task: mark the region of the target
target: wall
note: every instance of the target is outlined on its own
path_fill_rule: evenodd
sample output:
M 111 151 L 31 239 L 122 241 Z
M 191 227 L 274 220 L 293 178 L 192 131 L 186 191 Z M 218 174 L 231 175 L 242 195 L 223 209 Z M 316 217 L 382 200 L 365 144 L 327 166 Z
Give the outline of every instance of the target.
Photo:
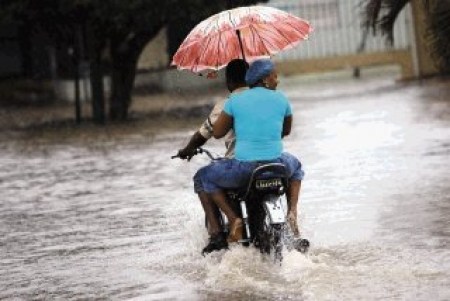
M 419 77 L 423 77 L 430 76 L 437 74 L 438 70 L 433 59 L 430 55 L 430 51 L 427 45 L 426 37 L 427 27 L 427 17 L 424 5 L 422 0 L 412 0 L 412 9 L 414 21 L 415 33 L 416 46 L 417 54 L 418 73 Z M 430 5 L 437 5 L 438 0 L 430 0 Z

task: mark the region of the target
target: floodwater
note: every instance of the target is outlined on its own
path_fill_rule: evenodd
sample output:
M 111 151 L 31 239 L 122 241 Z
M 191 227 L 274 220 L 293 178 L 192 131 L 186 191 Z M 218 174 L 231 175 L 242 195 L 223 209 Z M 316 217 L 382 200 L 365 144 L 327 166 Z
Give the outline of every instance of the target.
M 202 257 L 200 251 L 208 239 L 203 224 L 202 208 L 193 193 L 191 178 L 197 168 L 209 161 L 200 155 L 188 163 L 169 159 L 196 128 L 199 120 L 191 120 L 178 129 L 175 125 L 164 130 L 152 129 L 157 125 L 144 123 L 100 129 L 91 128 L 34 130 L 3 133 L 0 144 L 0 300 L 427 300 L 450 300 L 450 90 L 448 82 L 397 84 L 389 77 L 376 77 L 371 79 L 298 82 L 286 79 L 283 89 L 292 101 L 295 116 L 293 133 L 285 140 L 285 149 L 300 156 L 306 172 L 301 198 L 300 217 L 303 235 L 313 243 L 309 254 L 286 253 L 282 266 L 274 265 L 252 248 L 233 247 L 229 250 Z M 221 153 L 222 143 L 212 142 L 209 149 Z

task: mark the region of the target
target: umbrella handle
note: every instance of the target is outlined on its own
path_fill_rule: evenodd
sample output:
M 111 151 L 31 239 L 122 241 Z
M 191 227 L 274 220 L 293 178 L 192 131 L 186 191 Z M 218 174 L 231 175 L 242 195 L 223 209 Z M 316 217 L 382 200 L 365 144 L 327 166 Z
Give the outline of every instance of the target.
M 240 30 L 236 30 L 236 32 L 238 39 L 240 47 L 243 60 L 246 61 L 245 55 L 243 47 L 243 43 L 242 42 Z

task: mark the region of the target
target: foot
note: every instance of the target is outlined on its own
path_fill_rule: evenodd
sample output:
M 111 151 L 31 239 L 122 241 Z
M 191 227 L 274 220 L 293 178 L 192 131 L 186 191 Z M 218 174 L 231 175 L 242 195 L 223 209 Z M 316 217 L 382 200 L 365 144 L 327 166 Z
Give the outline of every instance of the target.
M 291 229 L 295 237 L 299 237 L 300 234 L 297 221 L 297 213 L 293 211 L 290 211 L 287 216 L 287 219 L 289 223 Z
M 230 243 L 237 242 L 243 238 L 243 223 L 242 219 L 238 218 L 237 218 L 233 221 L 235 222 L 230 223 L 230 232 L 227 241 Z
M 228 244 L 226 239 L 224 233 L 220 233 L 215 235 L 211 235 L 208 245 L 203 248 L 202 253 L 203 256 L 214 251 L 217 251 L 228 248 Z
M 310 244 L 308 240 L 307 239 L 297 238 L 293 243 L 294 248 L 298 251 L 302 253 L 306 253 L 308 251 Z

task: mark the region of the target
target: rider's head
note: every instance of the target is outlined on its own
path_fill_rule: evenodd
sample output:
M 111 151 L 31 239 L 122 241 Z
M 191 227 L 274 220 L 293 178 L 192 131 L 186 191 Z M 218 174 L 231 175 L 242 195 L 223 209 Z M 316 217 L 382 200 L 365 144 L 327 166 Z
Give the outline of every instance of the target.
M 249 68 L 246 75 L 246 83 L 251 87 L 265 87 L 269 89 L 275 90 L 278 84 L 278 76 L 273 62 L 269 59 L 261 59 L 253 62 Z
M 231 92 L 238 88 L 247 86 L 245 79 L 246 72 L 249 67 L 248 63 L 245 61 L 241 59 L 235 59 L 231 61 L 230 61 L 226 67 L 226 72 L 225 70 L 227 88 L 228 88 L 230 92 Z

